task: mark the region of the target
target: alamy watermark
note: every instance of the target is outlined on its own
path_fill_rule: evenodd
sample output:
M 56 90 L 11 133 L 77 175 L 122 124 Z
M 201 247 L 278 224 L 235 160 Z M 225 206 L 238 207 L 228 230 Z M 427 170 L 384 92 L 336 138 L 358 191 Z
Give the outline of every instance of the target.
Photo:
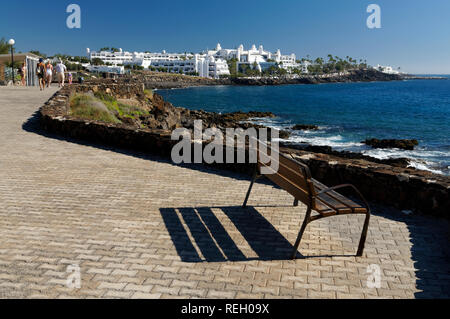
M 70 13 L 71 14 L 67 17 L 66 22 L 67 28 L 72 29 L 80 29 L 81 27 L 81 9 L 79 5 L 77 4 L 69 4 L 66 9 L 66 13 Z
M 209 164 L 216 163 L 221 164 L 225 163 L 230 164 L 238 163 L 240 164 L 249 163 L 253 164 L 260 163 L 264 164 L 261 168 L 261 174 L 272 174 L 278 171 L 279 165 L 279 131 L 275 129 L 261 128 L 250 128 L 245 130 L 241 128 L 227 128 L 224 136 L 222 130 L 215 128 L 208 128 L 203 132 L 203 122 L 197 119 L 194 123 L 193 137 L 191 131 L 185 128 L 180 128 L 173 130 L 171 138 L 175 141 L 180 141 L 172 148 L 171 155 L 172 161 L 177 164 L 184 163 L 205 163 Z M 248 158 L 246 155 L 246 142 L 248 139 Z M 204 146 L 203 142 L 210 142 Z M 270 139 L 268 135 L 270 132 Z
M 367 8 L 367 13 L 371 13 L 367 19 L 366 24 L 369 29 L 377 29 L 381 28 L 381 9 L 379 5 L 375 4 L 370 4 Z
M 72 289 L 80 289 L 81 287 L 81 275 L 80 266 L 77 264 L 73 264 L 68 266 L 67 265 L 66 272 L 69 273 L 69 274 L 66 280 L 66 284 L 67 288 Z
M 367 267 L 366 272 L 370 274 L 367 279 L 366 283 L 368 288 L 381 288 L 381 269 L 379 265 L 375 264 L 372 264 Z

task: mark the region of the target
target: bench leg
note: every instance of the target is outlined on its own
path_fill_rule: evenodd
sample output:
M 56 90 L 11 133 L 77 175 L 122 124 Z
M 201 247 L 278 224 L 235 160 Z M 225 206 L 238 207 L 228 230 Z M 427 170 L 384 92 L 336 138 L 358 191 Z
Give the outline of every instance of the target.
M 298 249 L 300 243 L 305 230 L 310 220 L 311 211 L 311 207 L 309 205 L 308 207 L 305 218 L 298 235 L 297 239 L 295 243 L 294 248 L 292 255 L 292 260 L 296 259 L 296 257 Z
M 357 257 L 361 257 L 363 253 L 368 229 L 370 217 L 370 210 L 368 210 L 366 214 L 366 216 L 362 232 L 359 244 L 357 253 Z
M 245 208 L 247 207 L 247 203 L 253 186 L 255 181 L 257 178 L 257 167 L 255 164 L 255 167 L 251 182 L 248 190 L 246 196 L 245 200 L 242 207 Z

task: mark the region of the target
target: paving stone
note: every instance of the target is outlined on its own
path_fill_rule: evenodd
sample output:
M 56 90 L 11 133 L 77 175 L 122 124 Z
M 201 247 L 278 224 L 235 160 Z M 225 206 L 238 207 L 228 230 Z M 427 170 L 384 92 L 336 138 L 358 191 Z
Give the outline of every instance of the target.
M 147 293 L 137 292 L 133 294 L 131 298 L 136 299 L 157 299 L 161 298 L 161 294 L 157 293 Z
M 55 92 L 55 88 L 41 92 L 37 89 L 0 87 L 0 132 L 2 139 L 0 146 L 0 236 L 0 298 L 277 298 L 424 298 L 449 297 L 450 287 L 448 231 L 449 223 L 443 220 L 414 215 L 406 216 L 392 209 L 374 205 L 364 257 L 354 257 L 363 219 L 353 216 L 339 216 L 314 222 L 307 228 L 299 250 L 303 257 L 292 261 L 289 256 L 306 210 L 304 204 L 293 208 L 291 195 L 263 181 L 256 183 L 246 211 L 240 208 L 249 184 L 248 176 L 195 165 L 176 166 L 165 158 L 69 140 L 41 132 L 34 112 Z M 70 264 L 80 266 L 81 289 L 72 290 L 66 287 Z M 368 265 L 379 265 L 381 272 L 381 288 L 367 288 Z
M 101 289 L 107 289 L 120 290 L 124 288 L 126 284 L 124 283 L 117 283 L 101 282 L 98 288 Z

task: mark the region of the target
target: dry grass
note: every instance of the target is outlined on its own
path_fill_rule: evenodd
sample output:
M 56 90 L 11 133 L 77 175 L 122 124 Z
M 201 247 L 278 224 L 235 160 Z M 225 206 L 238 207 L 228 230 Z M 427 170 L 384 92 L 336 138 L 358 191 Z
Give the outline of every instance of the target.
M 99 121 L 109 123 L 122 123 L 121 119 L 125 118 L 138 119 L 143 116 L 149 115 L 148 111 L 136 105 L 130 105 L 119 102 L 113 97 L 103 93 L 98 92 L 94 94 L 90 93 L 84 94 L 79 93 L 72 96 L 70 100 L 70 104 L 71 108 L 70 115 L 83 119 Z
M 89 94 L 74 94 L 70 99 L 70 115 L 83 119 L 99 121 L 109 123 L 120 123 L 121 121 L 114 116 L 114 115 L 107 107 L 102 101 Z

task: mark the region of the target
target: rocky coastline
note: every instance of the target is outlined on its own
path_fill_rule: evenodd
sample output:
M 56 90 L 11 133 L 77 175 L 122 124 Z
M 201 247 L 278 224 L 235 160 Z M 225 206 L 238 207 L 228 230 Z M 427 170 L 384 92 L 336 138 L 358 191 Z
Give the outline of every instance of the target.
M 358 82 L 389 81 L 398 81 L 404 79 L 401 75 L 387 74 L 371 69 L 355 70 L 338 73 L 319 75 L 306 75 L 278 77 L 256 77 L 252 78 L 244 77 L 216 79 L 211 79 L 192 76 L 188 76 L 177 74 L 172 74 L 152 72 L 145 71 L 137 72 L 133 75 L 134 80 L 144 83 L 146 88 L 151 89 L 164 89 L 185 88 L 199 86 L 237 85 L 240 86 L 257 86 L 278 85 L 301 84 L 343 83 Z
M 339 151 L 333 150 L 333 148 L 329 146 L 319 146 L 307 144 L 303 144 L 286 142 L 280 142 L 280 146 L 289 149 L 296 150 L 313 153 L 330 155 L 334 157 L 345 159 L 350 159 L 363 160 L 374 163 L 387 165 L 395 167 L 404 168 L 408 168 L 410 163 L 408 158 L 398 158 L 380 159 L 365 155 L 360 153 L 345 151 Z
M 396 148 L 406 150 L 414 150 L 415 146 L 419 145 L 418 141 L 414 139 L 413 140 L 405 139 L 381 139 L 381 140 L 374 138 L 370 139 L 366 139 L 366 140 L 361 143 L 363 143 L 372 147 L 373 148 Z
M 305 84 L 313 84 L 336 83 L 364 82 L 385 81 L 395 81 L 402 80 L 401 76 L 393 74 L 387 74 L 371 69 L 366 69 L 364 70 L 355 70 L 338 73 L 319 75 L 303 75 L 296 77 L 272 78 L 238 78 L 232 79 L 232 84 L 237 85 L 252 85 L 256 86 L 267 85 Z

